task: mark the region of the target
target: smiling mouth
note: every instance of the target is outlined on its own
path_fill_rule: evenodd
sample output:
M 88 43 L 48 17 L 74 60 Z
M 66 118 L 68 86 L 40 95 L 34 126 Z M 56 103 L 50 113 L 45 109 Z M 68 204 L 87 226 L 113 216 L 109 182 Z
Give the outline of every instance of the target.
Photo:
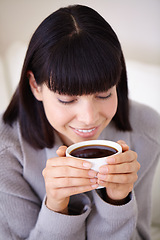
M 84 133 L 90 133 L 96 129 L 97 128 L 93 128 L 91 129 L 75 129 L 76 131 Z
M 72 128 L 73 131 L 78 135 L 83 138 L 87 138 L 94 137 L 96 134 L 99 128 L 100 127 L 92 127 L 94 128 L 84 129 Z

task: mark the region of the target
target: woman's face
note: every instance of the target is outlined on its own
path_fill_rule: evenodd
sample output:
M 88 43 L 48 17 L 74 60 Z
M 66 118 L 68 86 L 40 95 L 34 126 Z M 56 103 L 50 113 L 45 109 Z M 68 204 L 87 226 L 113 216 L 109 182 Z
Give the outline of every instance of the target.
M 117 108 L 117 95 L 116 86 L 112 87 L 112 88 L 105 92 L 99 92 L 95 94 L 89 95 L 75 96 L 65 95 L 61 95 L 50 90 L 46 85 L 42 85 L 40 89 L 40 94 L 39 98 L 43 103 L 44 108 L 46 116 L 49 122 L 52 126 L 57 132 L 64 144 L 68 146 L 71 144 L 81 141 L 97 139 L 100 134 L 103 130 L 109 123 L 112 119 L 116 112 Z

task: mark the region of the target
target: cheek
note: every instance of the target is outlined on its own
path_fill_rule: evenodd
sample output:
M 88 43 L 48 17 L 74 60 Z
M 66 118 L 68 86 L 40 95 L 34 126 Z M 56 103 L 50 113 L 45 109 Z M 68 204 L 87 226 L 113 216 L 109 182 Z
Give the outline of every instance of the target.
M 116 113 L 118 105 L 118 102 L 117 93 L 113 100 L 112 105 L 112 118 Z
M 110 99 L 111 100 L 107 102 L 104 108 L 104 111 L 106 118 L 111 119 L 113 118 L 117 110 L 118 101 L 117 99 L 117 95 L 116 95 Z
M 45 113 L 47 118 L 49 122 L 52 126 L 54 128 L 61 127 L 68 123 L 71 119 L 71 117 L 69 113 L 65 110 L 56 104 L 43 103 Z

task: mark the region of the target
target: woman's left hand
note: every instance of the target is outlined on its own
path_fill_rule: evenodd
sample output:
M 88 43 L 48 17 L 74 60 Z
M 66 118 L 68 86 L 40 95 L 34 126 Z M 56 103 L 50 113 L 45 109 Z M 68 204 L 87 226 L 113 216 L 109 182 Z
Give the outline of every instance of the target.
M 98 179 L 98 183 L 102 186 L 106 187 L 107 198 L 108 197 L 114 201 L 120 201 L 126 198 L 131 191 L 132 191 L 134 184 L 138 178 L 137 173 L 140 168 L 140 164 L 137 160 L 137 156 L 136 152 L 129 150 L 129 149 L 128 145 L 123 141 L 121 140 L 117 142 L 122 146 L 122 153 L 107 158 L 107 165 L 100 167 L 98 175 L 97 174 Z

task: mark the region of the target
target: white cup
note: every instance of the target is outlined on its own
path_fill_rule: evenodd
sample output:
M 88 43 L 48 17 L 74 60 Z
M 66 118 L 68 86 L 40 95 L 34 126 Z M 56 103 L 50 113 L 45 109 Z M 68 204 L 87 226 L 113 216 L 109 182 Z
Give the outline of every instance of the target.
M 90 140 L 88 141 L 79 142 L 74 144 L 73 144 L 66 149 L 66 156 L 69 157 L 78 158 L 71 155 L 71 152 L 76 149 L 84 146 L 91 145 L 95 146 L 96 145 L 102 145 L 113 148 L 114 149 L 117 151 L 115 154 L 111 154 L 113 155 L 111 156 L 116 155 L 122 152 L 122 147 L 117 143 L 112 141 L 104 140 Z M 98 172 L 100 167 L 107 164 L 106 160 L 107 158 L 107 156 L 103 157 L 97 158 L 80 158 L 80 159 L 91 162 L 92 164 L 91 170 L 92 169 Z

